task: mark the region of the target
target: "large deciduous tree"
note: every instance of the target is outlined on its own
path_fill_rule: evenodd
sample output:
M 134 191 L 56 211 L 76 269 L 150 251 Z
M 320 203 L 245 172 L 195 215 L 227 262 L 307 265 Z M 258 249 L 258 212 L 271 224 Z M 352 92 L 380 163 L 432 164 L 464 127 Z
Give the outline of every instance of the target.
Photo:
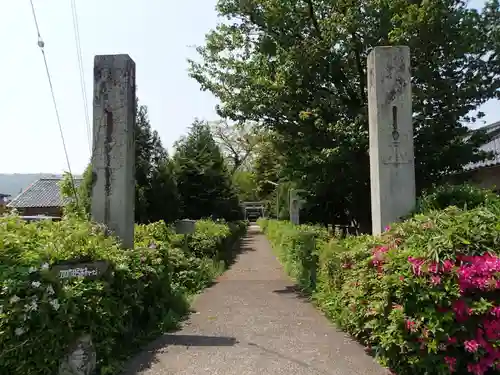
M 478 149 L 482 136 L 478 134 L 463 141 L 469 130 L 461 122 L 476 120 L 469 114 L 487 100 L 499 96 L 500 56 L 498 23 L 499 15 L 499 0 L 487 0 L 483 12 L 468 8 L 466 0 L 430 0 L 424 1 L 384 0 L 219 0 L 217 6 L 218 14 L 226 19 L 207 35 L 205 45 L 197 49 L 202 61 L 191 61 L 191 74 L 205 90 L 209 90 L 220 99 L 219 114 L 234 121 L 256 121 L 279 133 L 275 146 L 284 157 L 284 173 L 312 193 L 309 203 L 317 221 L 350 223 L 354 221 L 368 229 L 370 220 L 366 61 L 370 48 L 379 45 L 409 45 L 411 54 L 417 187 L 419 191 L 438 181 L 446 174 L 458 172 L 465 163 L 486 157 Z
M 214 138 L 226 159 L 229 168 L 229 172 L 232 176 L 240 169 L 247 169 L 251 164 L 253 154 L 256 147 L 260 140 L 260 130 L 257 124 L 251 122 L 231 123 L 226 120 L 218 120 L 210 123 L 210 127 Z

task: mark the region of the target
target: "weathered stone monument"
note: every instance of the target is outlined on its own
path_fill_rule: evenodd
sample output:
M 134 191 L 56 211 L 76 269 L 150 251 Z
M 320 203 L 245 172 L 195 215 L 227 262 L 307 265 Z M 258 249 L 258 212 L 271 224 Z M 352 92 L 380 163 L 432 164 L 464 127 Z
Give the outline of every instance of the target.
M 409 213 L 415 206 L 415 177 L 412 114 L 411 91 L 410 56 L 409 48 L 405 46 L 394 46 L 392 47 L 375 47 L 368 56 L 368 87 L 370 168 L 371 190 L 372 230 L 374 235 L 381 233 L 387 225 L 398 220 Z
M 92 206 L 91 213 L 94 221 L 105 224 L 110 231 L 120 238 L 124 247 L 132 248 L 134 240 L 134 218 L 135 184 L 134 176 L 135 162 L 135 142 L 134 131 L 136 104 L 135 81 L 135 63 L 129 56 L 123 55 L 105 55 L 95 56 L 94 65 L 93 137 L 92 167 L 93 171 Z
M 304 191 L 305 190 L 295 189 L 290 189 L 289 194 L 289 210 L 290 220 L 293 224 L 298 225 L 300 224 L 300 210 L 304 202 L 304 200 L 300 197 L 299 193 Z

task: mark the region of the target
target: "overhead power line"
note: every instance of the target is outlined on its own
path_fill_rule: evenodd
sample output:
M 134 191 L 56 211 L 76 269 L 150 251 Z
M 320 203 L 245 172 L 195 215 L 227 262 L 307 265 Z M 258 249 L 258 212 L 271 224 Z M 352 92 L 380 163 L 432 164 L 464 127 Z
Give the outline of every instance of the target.
M 87 95 L 85 80 L 84 67 L 81 48 L 80 39 L 79 27 L 78 16 L 75 0 L 71 0 L 72 16 L 74 33 L 76 48 L 80 77 L 80 82 L 85 118 L 88 141 L 89 149 L 92 153 L 92 134 L 89 116 L 89 111 Z
M 68 169 L 71 177 L 71 182 L 72 188 L 76 202 L 78 207 L 78 198 L 76 192 L 76 188 L 73 174 L 71 168 L 70 162 L 67 150 L 66 144 L 62 127 L 58 108 L 51 77 L 46 56 L 44 48 L 45 45 L 41 35 L 36 15 L 35 6 L 34 8 L 33 0 L 30 0 L 31 7 L 38 38 L 38 45 L 41 51 L 43 58 L 47 77 L 51 93 L 53 103 L 62 143 L 64 151 Z

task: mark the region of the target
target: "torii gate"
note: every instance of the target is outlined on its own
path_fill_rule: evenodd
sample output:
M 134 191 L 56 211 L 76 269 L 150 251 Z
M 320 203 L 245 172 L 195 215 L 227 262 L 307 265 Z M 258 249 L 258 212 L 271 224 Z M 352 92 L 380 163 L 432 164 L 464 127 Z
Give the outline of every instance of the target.
M 243 209 L 244 211 L 244 216 L 246 220 L 248 211 L 260 211 L 261 216 L 264 217 L 265 213 L 265 202 L 261 201 L 256 201 L 258 202 L 242 202 Z

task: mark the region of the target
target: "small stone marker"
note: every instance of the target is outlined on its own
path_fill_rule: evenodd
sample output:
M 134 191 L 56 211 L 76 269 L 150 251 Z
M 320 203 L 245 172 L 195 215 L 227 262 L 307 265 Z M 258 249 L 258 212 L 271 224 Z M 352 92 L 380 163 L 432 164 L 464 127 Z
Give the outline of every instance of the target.
M 401 217 L 407 215 L 414 208 L 416 198 L 412 114 L 410 62 L 410 52 L 407 46 L 394 46 L 392 47 L 375 47 L 368 56 L 368 88 L 370 171 L 372 226 L 372 233 L 376 235 L 382 233 L 385 227 L 393 222 L 399 221 Z
M 82 263 L 71 263 L 59 264 L 52 267 L 52 271 L 59 280 L 69 279 L 78 277 L 82 278 L 91 279 L 96 279 L 102 277 L 108 269 L 109 265 L 107 261 L 94 261 L 96 262 Z
M 299 194 L 300 192 L 304 192 L 304 190 L 298 189 L 291 189 L 289 193 L 290 195 L 289 208 L 290 220 L 293 224 L 298 225 L 299 225 L 300 221 L 300 210 L 302 205 L 305 201 L 301 198 Z
M 94 65 L 93 137 L 92 167 L 93 173 L 92 204 L 92 217 L 96 222 L 105 224 L 122 242 L 124 248 L 132 248 L 134 242 L 135 162 L 135 138 L 134 133 L 136 104 L 135 81 L 135 62 L 127 55 L 103 55 L 95 56 Z
M 196 222 L 195 220 L 186 219 L 182 219 L 182 220 L 177 221 L 175 225 L 176 231 L 177 234 L 181 234 L 186 235 L 191 234 L 195 232 Z
M 189 235 L 194 233 L 196 228 L 196 221 L 194 220 L 187 219 L 183 219 L 178 221 L 177 221 L 175 226 L 176 228 L 176 233 L 184 235 L 184 239 L 183 243 L 184 251 L 189 251 L 188 240 Z
M 93 375 L 96 367 L 96 351 L 90 335 L 84 334 L 79 338 L 69 350 L 67 355 L 61 360 L 58 375 Z

